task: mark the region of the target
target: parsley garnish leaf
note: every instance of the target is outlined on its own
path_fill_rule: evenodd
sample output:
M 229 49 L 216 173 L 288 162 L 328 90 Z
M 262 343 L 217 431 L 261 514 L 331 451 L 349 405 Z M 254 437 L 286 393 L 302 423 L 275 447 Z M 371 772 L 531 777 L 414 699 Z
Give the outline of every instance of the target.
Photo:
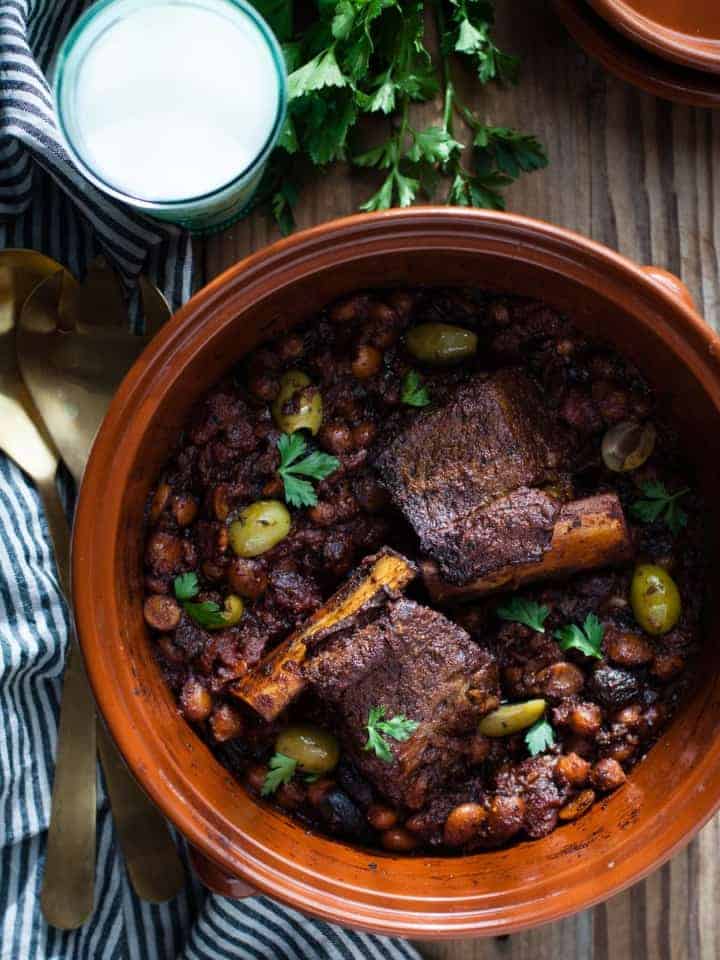
M 587 656 L 602 659 L 602 643 L 604 635 L 604 628 L 595 614 L 590 612 L 586 617 L 582 627 L 572 624 L 556 629 L 553 635 L 560 643 L 560 648 L 564 651 L 571 649 L 576 649 Z
M 218 603 L 213 601 L 195 602 L 186 601 L 183 604 L 184 611 L 200 626 L 211 629 L 223 626 L 227 621 L 225 613 Z
M 429 392 L 417 371 L 411 370 L 403 377 L 401 398 L 402 402 L 408 405 L 416 407 L 422 407 L 426 406 L 431 402 Z
M 545 633 L 544 623 L 549 613 L 548 607 L 520 597 L 513 597 L 506 605 L 497 609 L 498 616 L 505 620 L 521 623 L 540 633 Z
M 195 621 L 199 626 L 211 629 L 223 626 L 227 621 L 225 612 L 219 604 L 213 601 L 192 602 L 193 598 L 197 596 L 200 591 L 200 586 L 197 574 L 194 571 L 177 576 L 173 583 L 176 598 L 182 603 L 183 608 L 189 617 Z
M 281 785 L 289 782 L 293 777 L 295 773 L 297 765 L 297 761 L 281 753 L 275 753 L 269 762 L 269 769 L 262 786 L 261 791 L 261 796 L 267 796 L 275 792 Z
M 176 598 L 181 601 L 190 600 L 194 598 L 200 591 L 200 587 L 197 574 L 194 572 L 190 572 L 177 576 L 174 581 L 174 590 Z
M 281 460 L 278 472 L 283 480 L 285 499 L 291 505 L 297 507 L 314 506 L 318 502 L 316 493 L 311 482 L 298 476 L 298 474 L 316 480 L 322 480 L 337 469 L 340 465 L 340 461 L 334 457 L 318 451 L 314 451 L 301 459 L 307 448 L 307 443 L 300 433 L 284 434 L 278 439 L 278 448 Z
M 554 745 L 555 740 L 553 727 L 543 716 L 527 730 L 524 738 L 530 755 L 534 757 L 544 752 Z
M 682 528 L 686 526 L 688 518 L 687 514 L 679 505 L 678 499 L 691 491 L 688 487 L 671 494 L 661 481 L 649 481 L 640 485 L 645 498 L 635 501 L 631 506 L 631 514 L 636 518 L 645 523 L 652 523 L 661 517 L 674 535 L 678 534 Z
M 469 61 L 481 83 L 516 81 L 518 61 L 498 48 L 493 37 L 494 3 L 490 0 L 445 0 L 431 4 L 413 0 L 317 0 L 299 30 L 294 28 L 292 0 L 257 0 L 280 37 L 289 76 L 289 101 L 286 125 L 267 166 L 256 200 L 269 205 L 285 233 L 294 226 L 292 210 L 300 187 L 316 169 L 336 161 L 383 170 L 372 196 L 361 207 L 366 210 L 381 210 L 394 205 L 406 206 L 416 201 L 421 193 L 430 198 L 438 177 L 448 178 L 447 202 L 473 206 L 503 207 L 502 191 L 516 176 L 545 166 L 546 156 L 534 136 L 504 127 L 487 125 L 485 117 L 462 103 L 453 75 L 453 61 Z M 390 121 L 381 143 L 359 156 L 353 156 L 350 145 L 366 114 L 386 115 Z M 444 105 L 442 121 L 417 130 L 412 126 L 411 104 L 431 101 L 440 93 Z M 426 13 L 434 13 L 440 43 L 437 53 L 426 45 Z M 455 132 L 456 121 L 465 128 Z
M 386 720 L 386 708 L 382 706 L 370 708 L 366 727 L 368 734 L 368 740 L 364 746 L 364 750 L 372 750 L 382 760 L 387 763 L 392 763 L 395 758 L 385 737 L 388 736 L 400 742 L 407 741 L 419 725 L 418 721 L 411 720 L 400 714 Z

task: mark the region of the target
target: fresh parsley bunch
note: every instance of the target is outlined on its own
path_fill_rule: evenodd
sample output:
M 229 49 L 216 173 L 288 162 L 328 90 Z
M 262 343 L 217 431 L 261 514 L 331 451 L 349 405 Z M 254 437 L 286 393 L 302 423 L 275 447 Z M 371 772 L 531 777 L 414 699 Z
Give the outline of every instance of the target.
M 441 177 L 445 180 L 445 202 L 456 205 L 503 208 L 502 190 L 521 174 L 546 166 L 545 152 L 535 137 L 506 127 L 490 125 L 460 100 L 452 78 L 452 61 L 463 61 L 475 71 L 479 84 L 517 82 L 518 61 L 496 47 L 493 38 L 494 3 L 484 0 L 315 0 L 313 18 L 299 30 L 295 25 L 295 0 L 252 0 L 280 39 L 289 75 L 289 107 L 287 121 L 260 188 L 260 199 L 267 199 L 284 233 L 294 228 L 292 209 L 302 184 L 313 169 L 338 161 L 377 170 L 382 177 L 378 191 L 361 206 L 365 211 L 412 204 L 420 192 L 432 199 Z M 354 134 L 362 117 L 383 114 L 389 120 L 387 136 L 373 149 L 357 153 Z M 430 101 L 440 93 L 443 100 L 442 123 L 418 128 L 412 122 L 410 104 Z M 440 51 L 434 58 L 426 42 L 426 7 L 435 15 Z

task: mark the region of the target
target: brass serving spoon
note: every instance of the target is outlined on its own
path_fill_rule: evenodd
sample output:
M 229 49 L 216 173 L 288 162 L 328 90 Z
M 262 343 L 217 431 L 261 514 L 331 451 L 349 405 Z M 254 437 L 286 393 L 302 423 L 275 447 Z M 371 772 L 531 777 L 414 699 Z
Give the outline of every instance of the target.
M 93 265 L 84 284 L 64 297 L 62 283 L 56 275 L 37 286 L 24 305 L 17 329 L 17 349 L 22 374 L 44 422 L 76 482 L 80 482 L 92 443 L 115 389 L 150 337 L 135 337 L 126 330 L 126 314 L 116 277 L 102 264 Z M 165 821 L 131 776 L 102 724 L 98 725 L 98 745 L 120 843 L 130 879 L 137 894 L 145 899 L 160 903 L 174 896 L 184 884 L 184 871 Z M 140 284 L 147 327 L 155 329 L 170 316 L 170 310 L 158 290 L 146 281 Z M 67 307 L 59 327 L 59 308 L 64 302 Z M 55 882 L 52 871 L 49 878 L 46 870 L 46 884 Z
M 53 786 L 52 818 L 56 828 L 49 831 L 47 862 L 57 881 L 51 885 L 44 883 L 42 898 L 43 911 L 51 923 L 69 929 L 80 925 L 92 911 L 95 864 L 96 774 L 95 708 L 79 650 L 72 631 L 64 676 L 62 704 L 58 734 L 59 745 L 73 739 L 74 750 L 69 762 L 57 766 Z M 59 291 L 68 290 L 76 284 L 72 277 L 53 261 L 34 255 L 22 262 L 21 251 L 5 251 L 0 257 L 0 447 L 34 482 L 43 506 L 54 549 L 61 589 L 69 597 L 69 528 L 55 483 L 58 464 L 58 455 L 24 384 L 17 364 L 14 329 L 17 309 L 34 284 L 55 272 Z

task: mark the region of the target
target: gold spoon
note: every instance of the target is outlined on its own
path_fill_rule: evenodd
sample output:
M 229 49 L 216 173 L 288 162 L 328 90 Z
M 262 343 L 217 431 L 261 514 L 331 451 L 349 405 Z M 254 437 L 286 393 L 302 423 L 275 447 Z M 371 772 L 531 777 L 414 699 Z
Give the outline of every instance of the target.
M 39 411 L 73 477 L 79 485 L 92 443 L 115 389 L 150 337 L 135 337 L 126 330 L 126 314 L 116 276 L 102 264 L 93 265 L 84 284 L 64 299 L 62 283 L 56 275 L 39 284 L 25 303 L 16 332 L 18 356 L 22 374 Z M 98 727 L 98 745 L 120 843 L 130 879 L 136 892 L 144 899 L 161 902 L 174 897 L 184 884 L 184 870 L 164 819 L 130 775 L 102 723 Z M 140 284 L 147 326 L 155 328 L 169 317 L 170 310 L 158 290 L 146 281 Z M 58 329 L 58 310 L 63 301 L 67 306 L 61 329 Z
M 72 627 L 63 684 L 62 706 L 58 734 L 58 745 L 73 740 L 74 750 L 69 762 L 57 765 L 53 785 L 52 820 L 48 840 L 47 863 L 57 882 L 48 886 L 46 869 L 42 897 L 43 912 L 52 924 L 68 929 L 79 926 L 92 911 L 95 864 L 96 778 L 95 706 Z M 6 251 L 0 259 L 0 447 L 34 482 L 43 506 L 55 554 L 61 588 L 69 597 L 69 529 L 55 484 L 58 456 L 20 375 L 16 357 L 14 324 L 17 308 L 34 284 L 60 269 L 57 282 L 60 289 L 72 287 L 76 282 L 54 262 L 31 257 L 22 265 L 18 251 Z

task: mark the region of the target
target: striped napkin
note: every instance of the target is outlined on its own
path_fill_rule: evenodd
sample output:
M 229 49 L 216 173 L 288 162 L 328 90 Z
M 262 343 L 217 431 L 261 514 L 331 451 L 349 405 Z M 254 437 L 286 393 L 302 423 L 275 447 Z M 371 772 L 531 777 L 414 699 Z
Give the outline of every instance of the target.
M 67 933 L 47 927 L 39 910 L 39 889 L 48 821 L 62 672 L 68 636 L 67 612 L 60 594 L 45 523 L 34 488 L 11 462 L 0 457 L 0 960 L 340 960 L 419 960 L 417 952 L 405 942 L 348 931 L 305 917 L 262 896 L 239 902 L 208 894 L 193 878 L 175 901 L 158 906 L 139 901 L 132 892 L 123 867 L 102 782 L 99 787 L 97 872 L 94 915 L 80 930 Z M 61 144 L 54 121 L 46 76 L 59 42 L 85 4 L 76 0 L 0 0 L 0 246 L 38 249 L 65 264 L 76 275 L 84 275 L 86 264 L 100 252 L 117 267 L 129 286 L 143 269 L 163 291 L 174 309 L 191 293 L 192 255 L 189 237 L 174 227 L 156 224 L 104 196 L 75 172 Z

